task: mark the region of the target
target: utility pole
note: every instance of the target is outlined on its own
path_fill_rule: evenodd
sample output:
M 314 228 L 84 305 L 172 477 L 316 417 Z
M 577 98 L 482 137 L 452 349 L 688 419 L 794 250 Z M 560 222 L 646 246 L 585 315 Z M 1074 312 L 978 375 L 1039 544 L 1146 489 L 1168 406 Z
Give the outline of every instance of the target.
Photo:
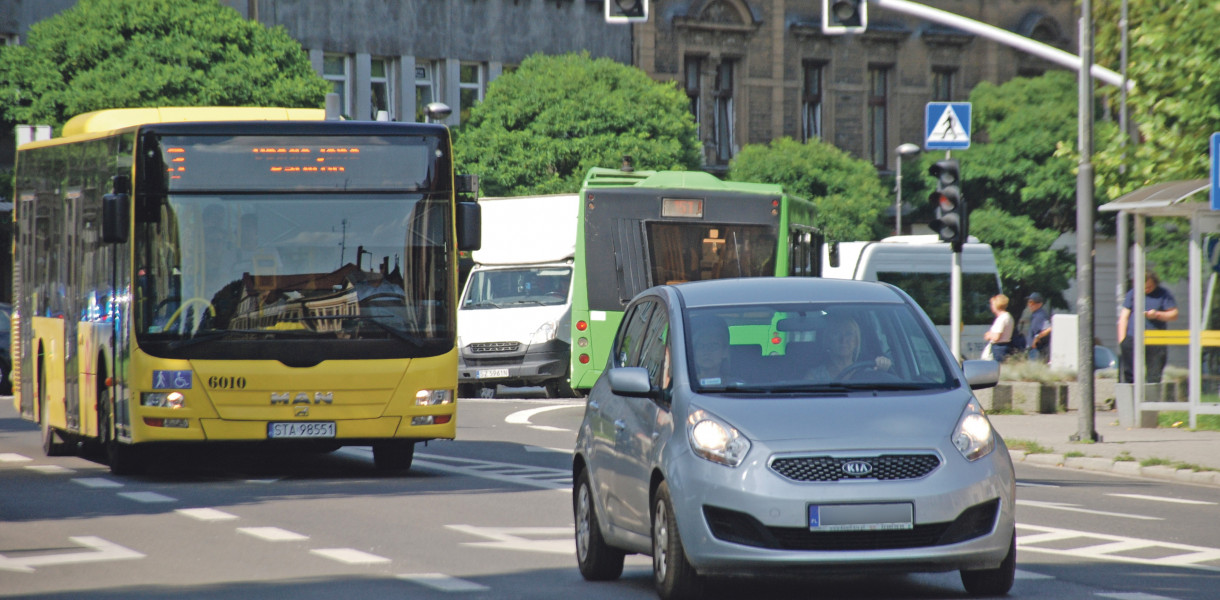
M 1070 439 L 1074 441 L 1101 441 L 1095 429 L 1093 337 L 1094 327 L 1094 279 L 1093 275 L 1094 227 L 1093 167 L 1091 160 L 1093 149 L 1093 84 L 1090 72 L 1094 56 L 1091 10 L 1091 0 L 1081 0 L 1080 32 L 1079 109 L 1078 147 L 1080 153 L 1077 183 L 1077 270 L 1078 362 L 1077 385 L 1080 395 L 1078 430 Z

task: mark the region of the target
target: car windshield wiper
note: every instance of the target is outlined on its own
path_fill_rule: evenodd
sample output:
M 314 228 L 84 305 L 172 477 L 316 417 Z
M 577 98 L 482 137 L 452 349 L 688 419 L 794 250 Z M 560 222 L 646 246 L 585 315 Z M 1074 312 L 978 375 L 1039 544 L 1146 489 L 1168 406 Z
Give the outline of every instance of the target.
M 546 304 L 541 301 L 534 299 L 523 299 L 517 300 L 510 304 L 535 304 L 541 306 L 546 306 Z
M 365 316 L 357 316 L 355 317 L 349 317 L 345 320 L 350 321 L 354 321 L 361 324 L 366 323 L 373 325 L 382 330 L 388 333 L 401 341 L 405 342 L 413 348 L 417 350 L 424 350 L 425 344 L 417 338 L 379 321 L 379 317 Z
M 465 308 L 479 308 L 486 307 L 490 306 L 496 308 L 502 308 L 502 305 L 492 301 L 488 300 L 483 300 L 473 303 L 467 304 Z

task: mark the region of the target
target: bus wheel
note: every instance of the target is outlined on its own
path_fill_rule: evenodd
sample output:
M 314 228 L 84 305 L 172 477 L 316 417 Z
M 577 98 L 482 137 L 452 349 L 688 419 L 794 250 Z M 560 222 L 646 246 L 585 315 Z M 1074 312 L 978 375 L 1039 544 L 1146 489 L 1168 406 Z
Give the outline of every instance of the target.
M 112 474 L 121 476 L 139 473 L 143 467 L 143 462 L 140 449 L 132 445 L 120 443 L 116 438 L 116 427 L 114 411 L 110 401 L 111 392 L 108 387 L 98 392 L 99 396 L 98 400 L 100 409 L 103 415 L 99 435 Z
M 390 441 L 373 444 L 373 451 L 374 463 L 377 470 L 391 472 L 408 471 L 412 465 L 415 449 L 415 442 Z

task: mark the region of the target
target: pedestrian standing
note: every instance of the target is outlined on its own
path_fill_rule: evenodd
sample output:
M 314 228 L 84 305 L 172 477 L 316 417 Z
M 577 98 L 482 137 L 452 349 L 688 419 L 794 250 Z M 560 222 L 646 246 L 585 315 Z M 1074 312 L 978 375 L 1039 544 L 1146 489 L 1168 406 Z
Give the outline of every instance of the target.
M 1049 362 L 1050 350 L 1051 321 L 1044 307 L 1044 298 L 1039 292 L 1032 292 L 1027 299 L 1027 308 L 1030 312 L 1029 319 L 1029 327 L 1027 337 L 1029 349 L 1028 356 L 1030 360 L 1037 360 L 1044 363 Z
M 1144 315 L 1146 319 L 1145 330 L 1153 329 L 1164 330 L 1168 328 L 1168 323 L 1177 319 L 1179 314 L 1175 298 L 1169 290 L 1161 285 L 1158 276 L 1149 270 L 1146 274 L 1144 289 L 1145 296 Z M 1120 346 L 1121 381 L 1125 383 L 1134 383 L 1134 321 L 1131 317 L 1134 305 L 1134 286 L 1126 294 L 1118 323 L 1118 335 Z M 1147 383 L 1160 382 L 1167 358 L 1167 347 L 1159 345 L 1145 346 L 1145 374 Z
M 996 315 L 990 330 L 984 333 L 984 337 L 990 344 L 992 359 L 1001 363 L 1008 354 L 1010 344 L 1015 327 L 1015 322 L 1012 316 L 1007 310 L 1009 303 L 1009 298 L 1002 293 L 992 297 L 989 302 L 991 311 Z

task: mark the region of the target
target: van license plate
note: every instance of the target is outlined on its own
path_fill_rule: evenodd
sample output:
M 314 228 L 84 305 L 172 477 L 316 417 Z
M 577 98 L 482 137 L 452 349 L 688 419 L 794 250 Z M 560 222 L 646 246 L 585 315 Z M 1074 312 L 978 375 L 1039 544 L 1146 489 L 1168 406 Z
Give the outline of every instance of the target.
M 311 438 L 334 438 L 336 434 L 336 426 L 334 422 L 273 422 L 268 424 L 268 438 L 290 439 Z
M 481 369 L 477 371 L 477 379 L 501 378 L 505 378 L 509 376 L 509 369 L 505 368 L 501 368 L 497 369 Z

